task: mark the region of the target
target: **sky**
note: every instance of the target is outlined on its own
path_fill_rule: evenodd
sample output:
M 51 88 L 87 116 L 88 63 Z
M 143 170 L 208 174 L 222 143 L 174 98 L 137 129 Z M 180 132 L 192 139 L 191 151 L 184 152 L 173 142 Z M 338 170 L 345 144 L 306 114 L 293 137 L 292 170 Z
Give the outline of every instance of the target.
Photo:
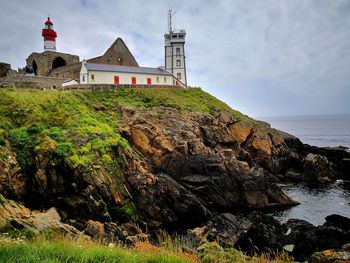
M 253 117 L 262 116 L 345 114 L 350 114 L 350 0 L 170 0 L 32 0 L 0 0 L 0 62 L 10 63 L 13 69 L 25 66 L 25 59 L 33 52 L 43 52 L 43 42 L 41 31 L 47 16 L 51 17 L 57 35 L 57 51 L 79 55 L 80 60 L 102 55 L 117 37 L 121 37 L 134 55 L 140 66 L 156 67 L 164 64 L 164 34 L 167 30 L 167 12 L 170 5 L 176 13 L 173 20 L 173 28 L 187 30 L 185 47 L 188 83 L 192 86 L 198 86 L 225 102 L 233 108 Z

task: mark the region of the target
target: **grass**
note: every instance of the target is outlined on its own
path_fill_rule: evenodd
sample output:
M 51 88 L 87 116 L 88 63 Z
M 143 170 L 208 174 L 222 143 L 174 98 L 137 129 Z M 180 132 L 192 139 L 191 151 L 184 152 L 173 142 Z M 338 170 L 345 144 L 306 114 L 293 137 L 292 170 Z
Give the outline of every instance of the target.
M 249 257 L 234 248 L 223 249 L 215 243 L 206 243 L 199 252 L 195 250 L 195 247 L 185 245 L 190 244 L 180 236 L 172 236 L 161 230 L 158 236 L 158 247 L 154 246 L 147 242 L 138 242 L 132 247 L 127 248 L 111 243 L 107 246 L 97 242 L 84 238 L 79 238 L 73 239 L 53 231 L 44 232 L 39 235 L 34 235 L 28 231 L 20 230 L 7 231 L 7 235 L 0 235 L 0 262 L 19 262 L 23 263 L 40 262 L 69 262 L 73 263 L 112 262 L 150 262 L 154 263 L 161 262 L 181 262 L 226 263 L 234 262 L 243 263 L 289 263 L 294 261 L 285 253 L 274 254 L 273 256 L 264 254 L 259 256 Z
M 117 131 L 121 117 L 121 106 L 133 108 L 152 108 L 160 106 L 165 106 L 190 111 L 197 111 L 213 115 L 221 111 L 229 111 L 236 120 L 252 120 L 239 112 L 234 110 L 214 97 L 198 88 L 183 89 L 175 88 L 158 88 L 142 89 L 118 89 L 114 91 L 92 92 L 66 91 L 67 92 L 52 91 L 20 90 L 0 90 L 0 144 L 4 146 L 6 139 L 10 140 L 13 148 L 17 154 L 19 162 L 24 171 L 29 171 L 33 163 L 33 156 L 36 151 L 44 150 L 48 147 L 55 152 L 57 158 L 73 168 L 79 168 L 85 170 L 91 170 L 95 167 L 100 167 L 112 163 L 117 156 L 113 156 L 113 147 L 130 148 L 127 141 L 123 139 Z M 97 106 L 104 106 L 103 110 L 96 110 Z
M 70 239 L 61 237 L 62 238 L 57 238 L 53 241 L 41 238 L 38 238 L 31 241 L 21 241 L 21 239 L 15 239 L 11 241 L 7 240 L 0 241 L 0 256 L 1 262 L 11 262 L 32 263 L 43 262 L 47 263 L 72 262 L 76 263 L 123 262 L 127 263 L 130 262 L 155 262 L 176 262 L 180 263 L 193 262 L 184 255 L 174 253 L 160 249 L 150 249 L 146 246 L 139 246 L 139 248 L 132 249 L 128 249 L 118 246 L 109 247 L 89 241 L 74 241 Z

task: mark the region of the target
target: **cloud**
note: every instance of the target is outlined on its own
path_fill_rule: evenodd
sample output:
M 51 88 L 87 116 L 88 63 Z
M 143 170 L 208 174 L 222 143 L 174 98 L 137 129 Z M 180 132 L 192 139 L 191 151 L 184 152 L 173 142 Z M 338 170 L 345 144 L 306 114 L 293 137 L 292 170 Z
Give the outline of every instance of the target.
M 214 1 L 176 0 L 172 5 L 177 12 L 174 19 L 174 27 L 187 29 L 186 46 L 188 73 L 188 78 L 191 85 L 200 86 L 214 95 L 222 99 L 234 108 L 254 116 L 276 115 L 343 113 L 350 113 L 347 100 L 350 96 L 350 5 L 348 0 L 307 0 L 301 1 L 245 0 L 222 0 Z M 58 1 L 40 0 L 28 2 L 16 0 L 8 1 L 0 0 L 2 22 L 0 29 L 2 40 L 0 44 L 0 60 L 10 62 L 15 68 L 24 66 L 26 57 L 33 51 L 42 52 L 41 29 L 48 13 L 52 17 L 55 29 L 58 33 L 57 44 L 59 51 L 78 54 L 81 59 L 101 55 L 118 36 L 122 37 L 141 66 L 157 66 L 164 63 L 164 54 L 163 37 L 167 27 L 166 19 L 169 2 L 164 0 L 132 0 L 106 1 L 90 0 L 72 1 L 66 0 Z

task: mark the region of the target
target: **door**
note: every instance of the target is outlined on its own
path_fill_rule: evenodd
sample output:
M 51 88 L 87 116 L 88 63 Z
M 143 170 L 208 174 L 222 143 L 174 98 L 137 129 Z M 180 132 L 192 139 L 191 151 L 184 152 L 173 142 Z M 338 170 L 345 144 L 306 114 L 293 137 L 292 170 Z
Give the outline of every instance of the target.
M 132 85 L 136 85 L 136 77 L 131 77 L 131 81 Z
M 152 79 L 151 78 L 147 78 L 147 85 L 151 85 L 152 83 Z
M 119 84 L 119 76 L 114 76 L 114 84 Z

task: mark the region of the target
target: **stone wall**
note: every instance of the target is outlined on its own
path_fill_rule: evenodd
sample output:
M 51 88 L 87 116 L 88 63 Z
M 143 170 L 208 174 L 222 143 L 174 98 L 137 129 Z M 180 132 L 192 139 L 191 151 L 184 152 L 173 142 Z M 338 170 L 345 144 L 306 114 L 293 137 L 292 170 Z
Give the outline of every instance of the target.
M 79 63 L 79 56 L 63 53 L 51 51 L 44 51 L 46 52 L 38 53 L 33 53 L 27 58 L 26 63 L 28 67 L 33 67 L 36 76 L 49 76 L 51 71 L 52 70 L 56 68 L 63 67 L 74 64 Z
M 46 77 L 35 76 L 31 76 L 15 74 L 11 74 L 0 80 L 0 88 L 10 88 L 31 89 L 38 89 L 42 90 L 53 89 L 58 89 L 62 87 L 62 82 L 66 79 L 62 78 Z
M 97 91 L 110 90 L 126 88 L 143 88 L 147 89 L 152 88 L 183 88 L 180 86 L 175 86 L 149 85 L 139 85 L 119 84 L 118 85 L 112 84 L 74 84 L 76 85 L 71 85 L 59 88 L 61 89 L 59 90 L 69 90 L 90 91 Z
M 62 67 L 57 68 L 53 69 L 49 72 L 49 75 L 52 77 L 57 77 L 67 79 L 73 79 L 77 81 L 78 83 L 80 80 L 80 74 L 81 66 L 81 62 L 79 62 L 74 64 L 73 64 Z

